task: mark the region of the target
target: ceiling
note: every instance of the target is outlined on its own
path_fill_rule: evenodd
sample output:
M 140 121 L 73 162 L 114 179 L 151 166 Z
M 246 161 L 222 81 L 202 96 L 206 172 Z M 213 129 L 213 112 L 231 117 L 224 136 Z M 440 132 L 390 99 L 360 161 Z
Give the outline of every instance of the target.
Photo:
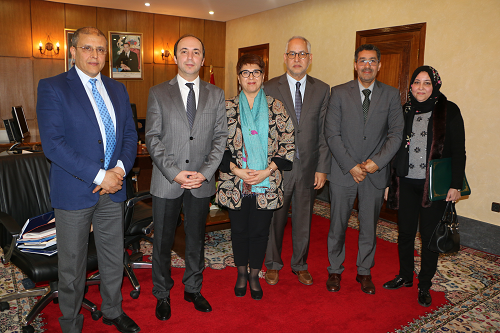
M 54 0 L 49 1 L 83 5 L 135 11 L 203 19 L 218 21 L 227 21 L 291 4 L 303 1 L 305 0 L 107 0 L 104 2 L 101 0 L 64 0 L 62 1 Z M 149 7 L 145 6 L 146 1 L 150 3 Z M 213 15 L 209 15 L 209 11 L 214 11 Z

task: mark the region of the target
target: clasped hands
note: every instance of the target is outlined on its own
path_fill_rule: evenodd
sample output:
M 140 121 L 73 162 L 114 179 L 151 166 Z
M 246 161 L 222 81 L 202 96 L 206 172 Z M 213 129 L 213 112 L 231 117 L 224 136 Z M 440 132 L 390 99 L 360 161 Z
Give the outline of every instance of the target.
M 181 185 L 181 188 L 186 189 L 195 189 L 201 187 L 203 181 L 207 180 L 206 179 L 201 173 L 194 171 L 188 171 L 184 170 L 184 171 L 179 172 L 175 178 L 174 177 L 174 181 Z
M 99 192 L 100 195 L 117 193 L 116 192 L 122 188 L 123 178 L 125 174 L 122 168 L 118 167 L 113 168 L 106 171 L 104 178 L 100 185 L 98 185 L 94 188 L 93 193 Z
M 242 169 L 237 167 L 232 170 L 233 174 L 240 178 L 244 181 L 244 183 L 251 185 L 256 185 L 260 183 L 270 176 L 271 173 L 269 169 L 260 170 L 248 169 Z
M 377 172 L 378 168 L 377 164 L 370 159 L 367 159 L 367 160 L 359 164 L 358 164 L 351 169 L 350 172 L 355 182 L 359 184 L 361 182 L 366 178 L 367 173 L 372 173 Z

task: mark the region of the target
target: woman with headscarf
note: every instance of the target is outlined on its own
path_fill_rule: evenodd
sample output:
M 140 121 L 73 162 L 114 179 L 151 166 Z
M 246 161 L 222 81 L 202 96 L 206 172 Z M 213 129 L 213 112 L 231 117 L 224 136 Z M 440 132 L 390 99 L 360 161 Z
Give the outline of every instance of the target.
M 440 91 L 442 81 L 437 71 L 429 66 L 420 66 L 412 75 L 408 101 L 403 107 L 405 122 L 402 144 L 393 161 L 391 183 L 386 194 L 389 208 L 398 209 L 398 246 L 400 270 L 396 278 L 382 285 L 387 289 L 394 289 L 413 286 L 414 254 L 414 244 L 418 224 L 422 242 L 421 257 L 421 267 L 418 277 L 418 303 L 426 308 L 433 302 L 430 293 L 431 281 L 436 271 L 439 254 L 428 249 L 429 240 L 446 207 L 447 201 L 456 201 L 460 199 L 465 169 L 466 156 L 465 151 L 465 133 L 463 120 L 458 106 L 446 98 Z M 445 200 L 431 202 L 429 198 L 429 161 L 443 158 L 452 158 L 452 182 Z
M 283 205 L 283 194 L 282 171 L 291 170 L 295 151 L 293 124 L 286 111 L 282 102 L 265 94 L 262 85 L 264 81 L 264 63 L 261 57 L 253 54 L 244 54 L 238 61 L 236 68 L 241 91 L 239 95 L 226 101 L 229 134 L 225 153 L 220 167 L 217 203 L 228 208 L 235 265 L 237 266 L 238 274 L 234 292 L 237 297 L 244 297 L 249 283 L 252 299 L 260 300 L 263 295 L 258 276 L 264 260 L 268 239 L 270 223 L 274 211 Z M 250 266 L 250 275 L 246 268 Z

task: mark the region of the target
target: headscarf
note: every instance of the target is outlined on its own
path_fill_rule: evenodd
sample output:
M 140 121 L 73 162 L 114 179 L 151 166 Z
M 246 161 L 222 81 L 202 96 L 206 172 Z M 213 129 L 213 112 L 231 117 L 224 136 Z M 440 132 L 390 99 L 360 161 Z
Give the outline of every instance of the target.
M 441 94 L 440 89 L 442 83 L 441 79 L 437 70 L 432 67 L 428 66 L 419 66 L 414 72 L 411 78 L 409 90 L 408 95 L 408 101 L 405 106 L 405 111 L 408 112 L 411 107 L 415 108 L 415 113 L 424 113 L 432 111 L 439 98 Z M 412 86 L 417 76 L 422 72 L 427 72 L 431 80 L 433 88 L 431 96 L 425 101 L 420 102 L 413 96 L 412 91 Z

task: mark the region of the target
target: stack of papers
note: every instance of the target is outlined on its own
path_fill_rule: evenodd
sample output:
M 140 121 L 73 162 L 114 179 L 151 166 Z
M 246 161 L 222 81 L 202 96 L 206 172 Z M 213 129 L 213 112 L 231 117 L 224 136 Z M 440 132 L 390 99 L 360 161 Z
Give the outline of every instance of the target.
M 21 252 L 40 254 L 50 256 L 57 253 L 57 249 L 56 230 L 54 212 L 52 211 L 33 218 L 28 219 L 22 229 L 21 234 L 17 242 L 17 246 Z

